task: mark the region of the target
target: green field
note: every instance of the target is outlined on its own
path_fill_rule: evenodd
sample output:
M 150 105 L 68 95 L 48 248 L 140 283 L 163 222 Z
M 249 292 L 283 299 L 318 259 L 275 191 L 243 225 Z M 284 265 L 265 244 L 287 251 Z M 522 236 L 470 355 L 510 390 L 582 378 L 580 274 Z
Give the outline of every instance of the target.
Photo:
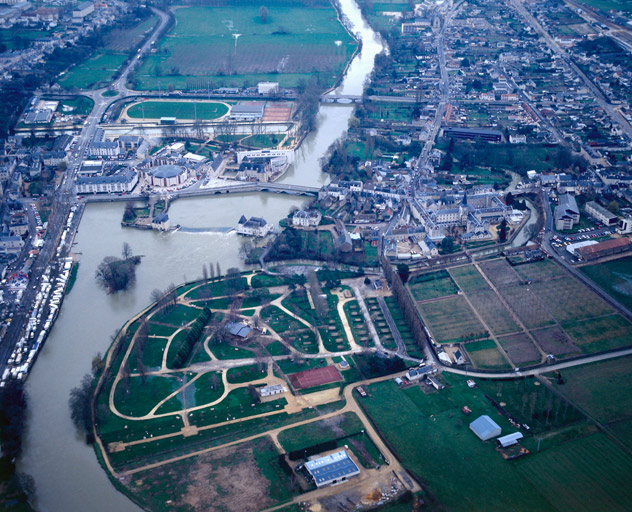
M 409 281 L 408 285 L 416 301 L 420 301 L 438 298 L 445 296 L 457 294 L 458 289 L 447 271 L 441 271 L 429 274 L 422 274 L 418 276 L 412 277 Z
M 34 40 L 50 38 L 50 33 L 44 30 L 38 29 L 31 29 L 14 27 L 10 29 L 0 29 L 0 44 L 5 46 L 7 50 L 21 50 L 29 47 Z
M 487 369 L 510 369 L 511 365 L 507 361 L 498 348 L 493 340 L 482 340 L 469 343 L 465 345 L 467 352 L 476 368 Z
M 78 96 L 72 99 L 67 99 L 61 100 L 57 110 L 60 112 L 74 115 L 87 116 L 91 112 L 94 105 L 94 101 L 90 98 L 83 96 Z
M 632 310 L 632 256 L 600 264 L 581 267 L 581 271 L 585 274 L 609 294 L 628 308 Z
M 420 310 L 424 321 L 438 343 L 450 343 L 467 339 L 473 339 L 487 336 L 485 329 L 463 296 L 456 296 L 436 301 L 418 304 Z
M 585 353 L 592 353 L 630 345 L 632 344 L 632 324 L 620 315 L 616 314 L 609 316 L 586 320 L 570 322 L 563 325 L 564 329 L 580 348 Z
M 283 86 L 294 86 L 302 79 L 307 80 L 314 74 L 320 75 L 326 83 L 333 84 L 354 52 L 356 44 L 337 19 L 335 11 L 329 2 L 317 0 L 308 7 L 297 2 L 282 1 L 273 5 L 267 5 L 268 17 L 265 23 L 259 17 L 259 4 L 253 4 L 219 7 L 180 7 L 175 12 L 176 24 L 158 44 L 158 53 L 146 58 L 133 79 L 141 89 L 157 89 L 160 83 L 163 89 L 170 85 L 176 88 L 193 87 L 207 87 L 210 79 L 216 84 L 243 86 L 245 82 L 255 86 L 258 81 L 269 80 L 278 82 Z M 240 34 L 237 41 L 233 34 Z
M 600 433 L 583 439 L 577 439 L 560 446 L 520 461 L 519 470 L 550 502 L 560 510 L 570 510 L 578 512 L 592 512 L 597 510 L 620 511 L 629 511 L 632 503 L 632 489 L 628 484 L 632 469 L 632 458 L 604 435 Z
M 228 113 L 229 107 L 223 103 L 204 101 L 145 101 L 143 102 L 134 104 L 129 107 L 126 112 L 129 117 L 136 119 L 144 118 L 149 119 L 158 119 L 162 117 L 175 117 L 180 120 L 193 120 L 196 118 L 202 120 L 210 120 L 219 118 Z
M 460 289 L 467 293 L 474 291 L 489 289 L 489 286 L 485 280 L 474 266 L 468 265 L 469 266 L 456 267 L 449 270 L 452 277 Z
M 629 12 L 632 11 L 632 6 L 628 0 L 581 0 L 581 2 L 589 6 L 606 11 L 614 10 L 615 11 L 625 11 Z
M 104 85 L 111 82 L 112 78 L 126 59 L 126 55 L 119 53 L 113 53 L 99 52 L 92 57 L 74 67 L 60 77 L 58 82 L 64 89 L 87 89 Z

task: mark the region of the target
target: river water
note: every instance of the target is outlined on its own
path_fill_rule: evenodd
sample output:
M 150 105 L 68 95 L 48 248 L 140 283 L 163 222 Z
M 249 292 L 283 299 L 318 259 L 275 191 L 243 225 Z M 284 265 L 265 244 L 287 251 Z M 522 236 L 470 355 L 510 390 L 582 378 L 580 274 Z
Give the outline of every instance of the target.
M 77 234 L 74 251 L 80 254 L 80 266 L 75 286 L 66 297 L 57 320 L 27 382 L 30 416 L 19 470 L 34 476 L 36 491 L 36 508 L 43 512 L 118 512 L 139 511 L 137 507 L 113 487 L 96 459 L 93 449 L 78 439 L 70 419 L 68 405 L 69 392 L 89 370 L 92 357 L 98 352 L 105 352 L 111 342 L 110 337 L 127 319 L 147 305 L 152 290 L 202 276 L 202 264 L 220 264 L 223 274 L 230 267 L 243 267 L 239 254 L 241 239 L 233 233 L 208 232 L 194 233 L 177 232 L 168 234 L 124 229 L 120 226 L 124 205 L 120 203 L 90 204 L 86 209 Z M 300 206 L 306 198 L 272 194 L 231 195 L 227 196 L 177 200 L 170 209 L 171 221 L 192 228 L 233 228 L 241 215 L 265 217 L 269 222 L 276 222 L 285 217 L 292 206 Z M 316 130 L 308 136 L 297 152 L 296 161 L 281 181 L 294 184 L 320 186 L 329 179 L 321 171 L 319 161 L 332 143 L 344 134 L 353 109 L 352 105 L 321 105 Z M 381 41 L 362 19 L 354 0 L 339 0 L 342 10 L 351 25 L 351 31 L 363 40 L 362 52 L 355 57 L 337 93 L 360 95 L 366 78 L 372 70 L 374 58 L 382 49 Z M 143 255 L 134 287 L 126 292 L 109 296 L 95 284 L 95 269 L 105 256 L 120 254 L 123 242 L 128 242 L 136 254 Z

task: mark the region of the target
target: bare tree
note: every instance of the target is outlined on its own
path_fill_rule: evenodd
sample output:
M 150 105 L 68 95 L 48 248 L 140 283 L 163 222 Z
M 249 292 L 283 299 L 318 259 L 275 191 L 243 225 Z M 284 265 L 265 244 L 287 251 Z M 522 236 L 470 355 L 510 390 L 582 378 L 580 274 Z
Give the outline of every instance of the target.
M 124 242 L 122 248 L 122 257 L 126 260 L 130 259 L 133 255 L 133 252 L 128 242 Z
M 316 312 L 320 320 L 323 321 L 329 312 L 329 306 L 325 297 L 323 297 L 322 290 L 316 274 L 312 269 L 307 274 L 307 280 L 309 284 L 309 289 Z
M 203 280 L 206 284 L 208 281 L 208 271 L 205 263 L 202 266 L 202 274 Z
M 220 279 L 221 275 L 221 269 L 220 264 L 218 261 L 216 264 L 216 276 L 218 280 Z
M 212 281 L 216 280 L 215 279 L 215 269 L 213 263 L 209 263 L 210 276 Z
M 259 10 L 259 14 L 260 18 L 263 23 L 267 23 L 268 19 L 268 10 L 265 6 L 261 6 Z

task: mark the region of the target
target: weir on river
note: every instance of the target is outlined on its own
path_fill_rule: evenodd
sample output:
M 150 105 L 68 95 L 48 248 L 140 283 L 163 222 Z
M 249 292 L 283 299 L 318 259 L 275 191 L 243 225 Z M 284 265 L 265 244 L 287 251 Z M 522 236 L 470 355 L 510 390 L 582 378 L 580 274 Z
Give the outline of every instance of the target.
M 219 263 L 223 274 L 229 267 L 244 267 L 239 255 L 240 239 L 235 233 L 208 231 L 236 225 L 240 216 L 262 216 L 270 222 L 277 222 L 288 214 L 292 206 L 301 206 L 308 198 L 262 193 L 250 193 L 212 198 L 180 199 L 171 206 L 169 214 L 172 222 L 186 226 L 194 231 L 204 230 L 204 236 L 193 236 L 185 232 L 160 233 L 121 228 L 120 223 L 124 207 L 122 203 L 91 204 L 87 206 L 80 226 L 75 252 L 82 253 L 77 281 L 65 300 L 59 316 L 27 382 L 30 414 L 23 455 L 18 469 L 34 477 L 38 510 L 44 512 L 132 512 L 140 509 L 110 483 L 93 450 L 77 437 L 70 419 L 68 400 L 70 391 L 90 369 L 93 356 L 98 352 L 105 353 L 111 342 L 110 337 L 129 317 L 149 304 L 152 289 L 166 289 L 170 285 L 202 276 L 202 264 Z M 327 175 L 322 173 L 319 162 L 333 142 L 345 133 L 354 108 L 352 104 L 333 105 L 321 104 L 316 129 L 305 139 L 296 153 L 296 159 L 280 183 L 320 187 L 328 181 Z M 364 83 L 372 69 L 375 55 L 384 49 L 380 39 L 365 23 L 354 0 L 339 0 L 339 4 L 351 31 L 362 39 L 362 51 L 354 58 L 341 84 L 333 94 L 361 95 Z M 94 277 L 97 266 L 105 256 L 119 255 L 124 241 L 130 244 L 135 253 L 146 255 L 138 267 L 136 285 L 127 292 L 108 296 L 96 284 Z

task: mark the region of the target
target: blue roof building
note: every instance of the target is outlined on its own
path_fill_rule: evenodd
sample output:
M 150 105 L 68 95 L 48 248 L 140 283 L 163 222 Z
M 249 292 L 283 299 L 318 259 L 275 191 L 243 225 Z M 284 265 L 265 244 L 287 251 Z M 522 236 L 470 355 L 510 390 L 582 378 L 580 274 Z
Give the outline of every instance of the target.
M 321 487 L 338 484 L 346 481 L 351 477 L 358 475 L 360 471 L 354 462 L 350 458 L 345 450 L 341 451 L 311 460 L 305 463 L 305 467 L 313 479 L 317 487 Z

